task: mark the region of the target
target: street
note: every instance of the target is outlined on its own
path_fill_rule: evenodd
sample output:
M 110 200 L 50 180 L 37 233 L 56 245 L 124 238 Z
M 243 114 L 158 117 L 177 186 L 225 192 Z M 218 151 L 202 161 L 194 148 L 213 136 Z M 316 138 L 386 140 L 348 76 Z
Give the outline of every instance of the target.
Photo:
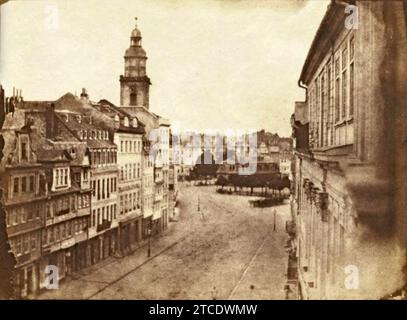
M 151 258 L 147 258 L 147 246 L 141 247 L 132 255 L 119 259 L 115 258 L 105 262 L 89 270 L 77 279 L 72 279 L 62 283 L 58 290 L 50 290 L 39 296 L 43 299 L 285 299 L 284 289 L 287 257 L 284 247 L 287 237 L 285 230 L 285 222 L 289 217 L 289 205 L 287 199 L 284 205 L 276 207 L 276 231 L 273 231 L 273 208 L 251 208 L 248 203 L 249 197 L 217 194 L 214 187 L 181 186 L 179 194 L 180 214 L 179 221 L 170 223 L 169 229 L 159 237 L 152 240 L 152 251 Z

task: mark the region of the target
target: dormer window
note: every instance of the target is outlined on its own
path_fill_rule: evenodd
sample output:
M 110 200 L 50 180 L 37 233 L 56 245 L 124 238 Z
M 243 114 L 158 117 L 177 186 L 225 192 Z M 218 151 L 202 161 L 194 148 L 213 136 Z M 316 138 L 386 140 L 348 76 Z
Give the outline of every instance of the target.
M 137 127 L 138 123 L 137 124 L 137 119 L 135 118 L 133 118 L 132 122 L 132 126 L 135 127 Z
M 125 127 L 129 127 L 129 121 L 128 117 L 125 117 L 124 120 L 124 125 Z
M 29 159 L 29 141 L 28 136 L 24 135 L 19 137 L 19 151 L 20 161 L 28 161 Z
M 69 168 L 54 168 L 54 188 L 58 188 L 69 187 L 70 185 L 70 176 Z
M 21 145 L 21 159 L 24 161 L 28 160 L 27 144 L 28 143 L 22 142 Z

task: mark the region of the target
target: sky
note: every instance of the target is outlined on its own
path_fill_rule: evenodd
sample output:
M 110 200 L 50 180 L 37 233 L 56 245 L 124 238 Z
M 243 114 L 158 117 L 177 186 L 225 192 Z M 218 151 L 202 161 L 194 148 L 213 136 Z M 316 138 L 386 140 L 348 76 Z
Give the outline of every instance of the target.
M 80 94 L 82 87 L 87 89 L 91 100 L 97 101 L 104 98 L 118 105 L 120 100 L 119 76 L 124 72 L 123 56 L 130 43 L 129 37 L 135 25 L 134 17 L 138 17 L 138 26 L 142 33 L 142 44 L 148 55 L 147 72 L 152 82 L 150 93 L 150 110 L 171 120 L 174 126 L 186 130 L 202 131 L 206 129 L 225 130 L 252 130 L 263 129 L 286 136 L 291 134 L 290 117 L 293 112 L 295 101 L 304 99 L 304 91 L 296 85 L 311 43 L 328 5 L 328 1 L 322 0 L 135 0 L 63 0 L 59 1 L 29 0 L 9 1 L 1 6 L 0 39 L 0 81 L 9 97 L 14 87 L 21 89 L 25 100 L 55 100 L 67 92 Z

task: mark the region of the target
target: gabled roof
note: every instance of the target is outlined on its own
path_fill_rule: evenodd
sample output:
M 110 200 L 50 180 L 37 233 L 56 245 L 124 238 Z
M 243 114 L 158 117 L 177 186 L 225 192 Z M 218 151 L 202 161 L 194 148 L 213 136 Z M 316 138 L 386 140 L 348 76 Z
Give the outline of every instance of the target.
M 330 38 L 339 30 L 344 29 L 344 21 L 346 17 L 344 7 L 343 5 L 338 4 L 333 0 L 331 1 L 315 35 L 308 53 L 299 79 L 299 83 L 303 82 L 305 84 L 309 83 L 310 77 L 318 66 L 320 61 L 326 54 L 326 52 L 331 44 Z M 355 2 L 354 0 L 342 0 L 342 2 L 351 4 Z
M 118 115 L 120 119 L 122 119 L 127 116 L 130 120 L 135 118 L 137 121 L 138 125 L 145 127 L 145 124 L 137 117 L 135 113 L 128 109 L 124 107 L 119 107 L 115 105 L 106 99 L 102 99 L 97 103 L 92 105 L 96 108 L 103 113 L 107 114 L 111 117 L 113 118 L 114 116 Z

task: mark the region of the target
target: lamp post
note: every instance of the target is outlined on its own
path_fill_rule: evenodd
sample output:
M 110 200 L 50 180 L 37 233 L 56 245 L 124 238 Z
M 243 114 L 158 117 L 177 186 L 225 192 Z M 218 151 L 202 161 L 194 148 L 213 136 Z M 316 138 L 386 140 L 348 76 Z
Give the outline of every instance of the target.
M 276 209 L 273 210 L 274 222 L 273 227 L 273 231 L 276 231 Z

